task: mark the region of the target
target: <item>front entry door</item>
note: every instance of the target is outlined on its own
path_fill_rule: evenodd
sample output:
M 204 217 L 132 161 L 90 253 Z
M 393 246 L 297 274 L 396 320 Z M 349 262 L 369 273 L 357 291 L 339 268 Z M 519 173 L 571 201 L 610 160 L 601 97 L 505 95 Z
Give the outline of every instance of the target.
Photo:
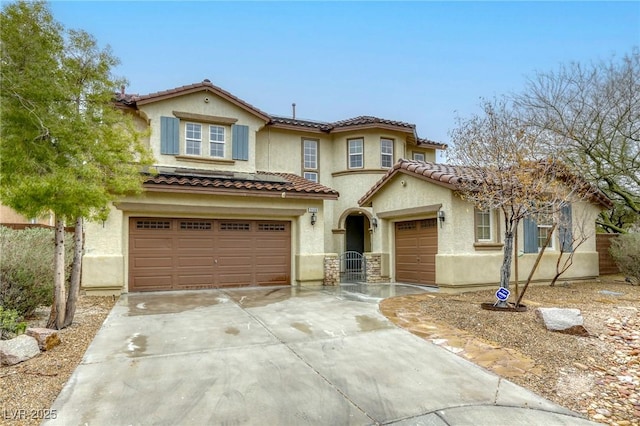
M 346 236 L 346 251 L 356 252 L 362 254 L 364 253 L 364 247 L 365 243 L 364 234 L 364 215 L 351 215 L 346 218 L 345 226 Z

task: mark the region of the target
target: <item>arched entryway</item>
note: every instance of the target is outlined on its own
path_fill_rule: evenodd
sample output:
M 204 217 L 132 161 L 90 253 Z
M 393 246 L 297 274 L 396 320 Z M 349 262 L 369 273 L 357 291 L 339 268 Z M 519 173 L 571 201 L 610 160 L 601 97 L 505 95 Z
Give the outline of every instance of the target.
M 354 208 L 344 211 L 339 220 L 339 228 L 344 230 L 344 234 L 343 251 L 353 251 L 362 254 L 366 252 L 371 252 L 371 239 L 372 225 L 371 227 L 372 216 L 369 212 L 363 209 Z
M 340 219 L 340 226 L 344 231 L 343 251 L 340 257 L 340 272 L 341 282 L 357 282 L 366 281 L 366 260 L 363 253 L 371 251 L 371 214 L 365 210 L 359 209 L 351 209 L 344 212 Z

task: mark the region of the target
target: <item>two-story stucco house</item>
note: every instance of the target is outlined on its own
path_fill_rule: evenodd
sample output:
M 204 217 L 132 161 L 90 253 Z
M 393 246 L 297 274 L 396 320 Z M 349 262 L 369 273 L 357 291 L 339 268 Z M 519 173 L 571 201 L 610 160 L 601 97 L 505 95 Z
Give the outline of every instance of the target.
M 205 80 L 198 83 L 146 95 L 119 95 L 118 104 L 135 116 L 141 129 L 150 129 L 148 143 L 156 160 L 154 170 L 147 177 L 142 195 L 122 199 L 113 205 L 105 223 L 87 223 L 82 285 L 87 292 L 104 293 L 259 285 L 309 285 L 336 284 L 344 267 L 345 252 L 362 254 L 366 259 L 360 279 L 372 282 L 396 281 L 454 287 L 492 284 L 497 282 L 501 250 L 498 219 L 492 212 L 479 212 L 455 196 L 453 188 L 442 179 L 424 171 L 435 163 L 436 151 L 447 147 L 418 137 L 414 124 L 365 116 L 330 123 L 270 115 Z M 599 274 L 594 240 L 581 246 L 571 277 L 587 277 Z M 602 207 L 595 202 L 574 207 L 593 218 Z M 550 275 L 543 264 L 540 278 Z M 524 254 L 527 262 L 534 257 Z

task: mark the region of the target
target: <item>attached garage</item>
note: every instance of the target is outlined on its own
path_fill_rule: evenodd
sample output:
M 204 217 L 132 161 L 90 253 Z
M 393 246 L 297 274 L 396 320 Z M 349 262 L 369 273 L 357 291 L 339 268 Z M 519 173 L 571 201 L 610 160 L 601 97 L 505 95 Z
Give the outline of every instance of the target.
M 129 219 L 129 292 L 144 291 L 175 290 L 249 286 L 286 285 L 291 284 L 291 221 L 253 220 L 190 219 L 182 218 L 138 218 Z
M 397 222 L 395 226 L 395 278 L 397 282 L 421 284 L 435 284 L 436 280 L 435 258 L 438 250 L 437 219 L 428 219 Z

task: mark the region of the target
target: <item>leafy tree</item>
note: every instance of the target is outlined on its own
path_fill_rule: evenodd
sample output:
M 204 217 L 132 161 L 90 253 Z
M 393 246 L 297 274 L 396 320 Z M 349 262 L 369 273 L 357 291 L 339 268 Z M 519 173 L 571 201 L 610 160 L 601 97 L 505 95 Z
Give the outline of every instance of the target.
M 1 61 L 0 76 L 2 83 L 0 121 L 0 166 L 3 172 L 0 182 L 0 195 L 2 202 L 30 218 L 52 211 L 56 217 L 56 245 L 55 290 L 49 326 L 59 329 L 69 325 L 73 318 L 79 286 L 82 246 L 82 218 L 94 219 L 103 217 L 111 201 L 124 194 L 141 191 L 140 167 L 150 163 L 150 156 L 141 139 L 142 134 L 136 130 L 132 116 L 114 106 L 114 92 L 126 82 L 112 76 L 111 69 L 119 63 L 109 48 L 101 49 L 94 37 L 83 31 L 67 30 L 55 20 L 45 2 L 19 1 L 3 6 L 1 18 Z M 76 225 L 76 249 L 68 299 L 65 292 L 64 255 L 64 226 L 66 221 L 74 221 Z
M 543 135 L 529 126 L 506 99 L 482 102 L 482 113 L 467 119 L 458 119 L 458 127 L 451 132 L 453 142 L 452 161 L 465 167 L 467 177 L 459 183 L 459 195 L 477 206 L 480 210 L 500 210 L 504 223 L 504 253 L 500 276 L 500 286 L 509 289 L 512 259 L 514 248 L 514 234 L 520 221 L 526 217 L 539 214 L 554 215 L 559 212 L 563 204 L 581 199 L 592 193 L 593 188 L 569 173 L 564 166 L 546 155 L 540 148 Z
M 561 67 L 558 71 L 539 73 L 529 81 L 523 93 L 514 96 L 516 107 L 524 114 L 529 125 L 547 134 L 545 141 L 547 149 L 559 157 L 575 171 L 598 186 L 614 203 L 614 208 L 601 214 L 597 223 L 605 230 L 611 232 L 625 232 L 634 224 L 640 222 L 640 51 L 636 48 L 630 54 L 618 59 L 614 57 L 607 61 L 584 65 L 576 63 Z

